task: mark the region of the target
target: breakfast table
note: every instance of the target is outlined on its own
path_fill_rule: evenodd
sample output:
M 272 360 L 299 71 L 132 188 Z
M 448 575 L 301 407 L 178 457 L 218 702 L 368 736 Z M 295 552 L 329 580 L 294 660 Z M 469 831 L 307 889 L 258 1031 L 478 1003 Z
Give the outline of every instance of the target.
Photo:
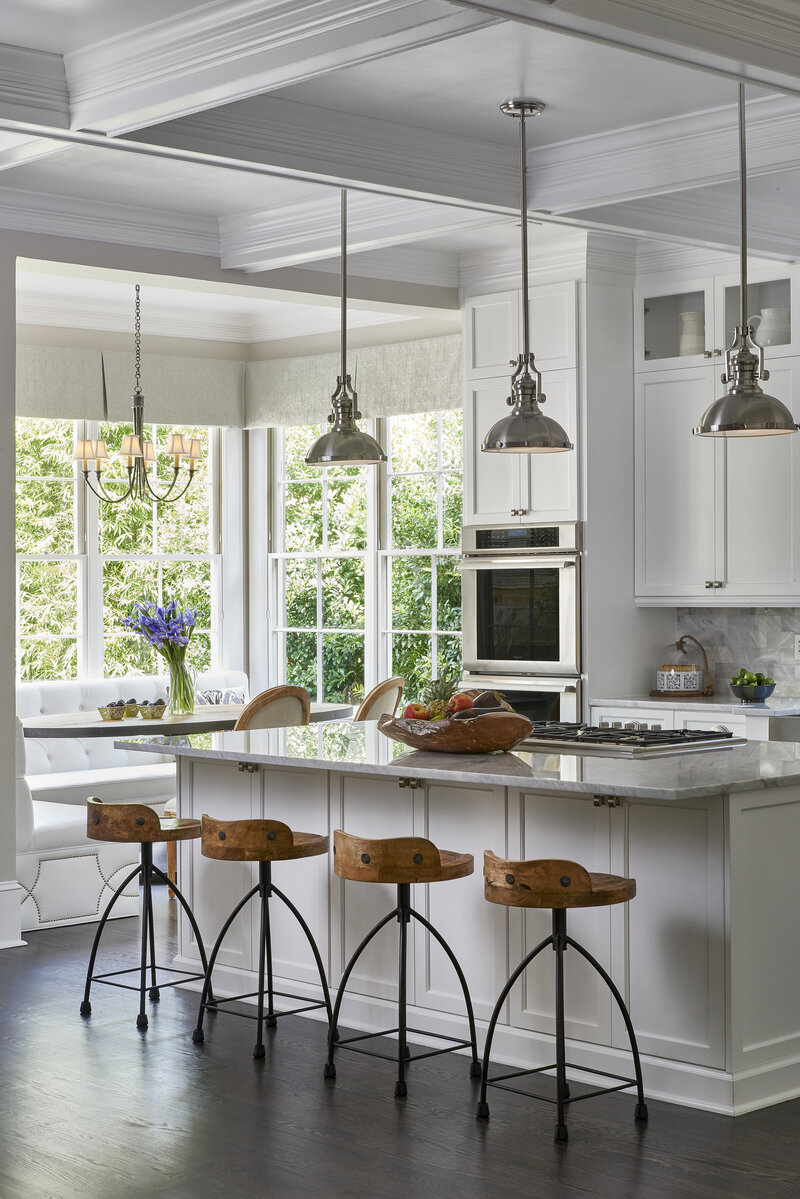
M 175 736 L 207 732 L 232 730 L 243 709 L 244 704 L 208 704 L 198 707 L 193 713 L 181 715 L 168 715 L 155 719 L 144 719 L 139 716 L 114 720 L 103 720 L 96 711 L 70 712 L 21 719 L 25 737 L 48 738 L 75 738 L 168 735 Z M 353 715 L 352 705 L 336 702 L 311 702 L 310 721 L 315 722 L 347 719 Z

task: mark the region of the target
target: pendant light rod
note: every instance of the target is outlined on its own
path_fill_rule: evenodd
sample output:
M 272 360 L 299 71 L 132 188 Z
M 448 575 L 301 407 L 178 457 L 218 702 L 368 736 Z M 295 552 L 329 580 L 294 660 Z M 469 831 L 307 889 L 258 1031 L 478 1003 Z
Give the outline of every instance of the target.
M 748 283 L 747 272 L 747 200 L 746 177 L 745 86 L 739 82 L 738 89 L 739 153 L 740 181 L 740 324 L 743 328 L 747 326 L 747 287 Z
M 522 305 L 523 327 L 523 353 L 526 361 L 530 354 L 529 286 L 528 239 L 527 195 L 527 168 L 525 110 L 522 106 L 519 113 L 520 124 L 520 176 L 521 244 L 522 270 Z
M 340 335 L 341 376 L 344 380 L 347 376 L 346 365 L 347 319 L 347 215 L 347 191 L 342 188 L 340 206 L 341 265 L 341 328 Z

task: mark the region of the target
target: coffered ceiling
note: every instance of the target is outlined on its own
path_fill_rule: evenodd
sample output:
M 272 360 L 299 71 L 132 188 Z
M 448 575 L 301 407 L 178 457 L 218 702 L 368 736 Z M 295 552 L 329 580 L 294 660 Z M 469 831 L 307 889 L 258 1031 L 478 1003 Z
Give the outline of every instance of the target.
M 800 250 L 795 218 L 800 198 L 800 14 L 792 0 L 761 0 L 757 23 L 741 0 L 480 0 L 239 0 L 201 5 L 173 0 L 0 0 L 0 228 L 207 256 L 233 285 L 255 286 L 284 304 L 288 271 L 297 293 L 316 290 L 338 265 L 338 187 L 351 189 L 349 236 L 355 300 L 370 299 L 376 321 L 407 320 L 411 284 L 430 319 L 457 308 L 456 287 L 477 253 L 507 252 L 518 237 L 517 125 L 498 112 L 501 100 L 517 94 L 545 101 L 546 111 L 529 125 L 529 207 L 544 241 L 561 225 L 597 228 L 623 235 L 730 249 L 737 245 L 736 78 L 747 79 L 751 249 L 761 254 L 792 259 Z M 46 270 L 30 291 L 29 311 L 45 312 Z M 316 314 L 321 332 L 334 309 L 332 281 Z M 242 318 L 243 337 L 269 323 L 247 312 Z M 93 291 L 85 305 L 98 321 L 104 307 Z

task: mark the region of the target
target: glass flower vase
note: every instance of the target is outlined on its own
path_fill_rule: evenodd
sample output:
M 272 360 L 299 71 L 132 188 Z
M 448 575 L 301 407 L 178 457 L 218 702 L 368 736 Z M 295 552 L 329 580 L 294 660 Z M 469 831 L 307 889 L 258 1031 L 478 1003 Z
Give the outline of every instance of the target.
M 193 713 L 195 705 L 194 671 L 186 664 L 184 659 L 169 661 L 169 676 L 168 715 L 184 715 Z

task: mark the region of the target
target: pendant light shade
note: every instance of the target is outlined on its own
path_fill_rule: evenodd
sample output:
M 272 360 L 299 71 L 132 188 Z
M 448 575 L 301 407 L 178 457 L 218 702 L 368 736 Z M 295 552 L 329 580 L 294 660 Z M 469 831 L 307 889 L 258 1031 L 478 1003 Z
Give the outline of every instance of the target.
M 506 401 L 513 411 L 493 425 L 486 436 L 481 447 L 484 452 L 512 453 L 548 453 L 572 450 L 573 446 L 567 434 L 557 421 L 543 414 L 539 406 L 547 400 L 541 389 L 541 375 L 536 367 L 529 343 L 529 293 L 527 227 L 526 148 L 525 117 L 539 115 L 544 109 L 544 104 L 534 101 L 511 100 L 500 105 L 504 114 L 520 119 L 520 165 L 523 351 L 518 357 L 511 383 L 512 394 Z
M 738 112 L 740 179 L 740 319 L 735 329 L 732 343 L 726 352 L 726 370 L 721 381 L 729 386 L 728 392 L 709 406 L 693 431 L 695 435 L 714 437 L 768 436 L 795 432 L 798 428 L 789 410 L 780 400 L 765 393 L 758 382 L 769 380 L 769 371 L 764 368 L 764 349 L 755 341 L 754 331 L 747 318 L 747 233 L 745 120 L 744 85 L 738 84 Z
M 358 427 L 356 422 L 362 417 L 357 407 L 357 396 L 346 369 L 346 307 L 347 301 L 346 272 L 347 194 L 343 189 L 341 195 L 341 372 L 337 379 L 337 387 L 331 398 L 332 412 L 327 418 L 331 428 L 320 436 L 307 453 L 305 460 L 306 464 L 320 466 L 361 466 L 386 462 L 386 455 L 376 440 Z

